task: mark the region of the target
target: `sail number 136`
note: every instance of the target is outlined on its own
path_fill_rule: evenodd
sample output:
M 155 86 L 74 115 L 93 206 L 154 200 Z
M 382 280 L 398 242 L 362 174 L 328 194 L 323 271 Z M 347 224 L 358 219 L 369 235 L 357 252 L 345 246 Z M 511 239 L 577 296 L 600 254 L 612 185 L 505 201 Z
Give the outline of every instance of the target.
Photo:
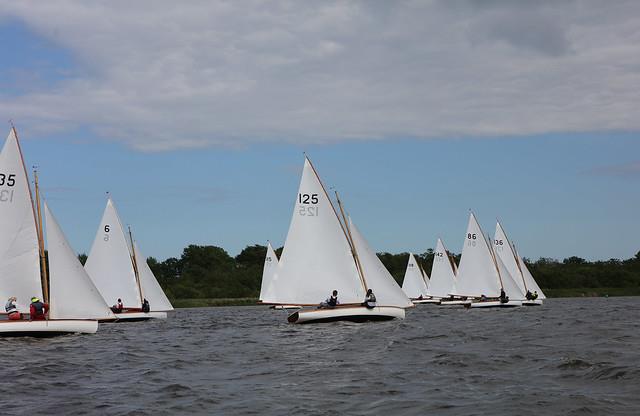
M 298 196 L 298 204 L 300 205 L 298 208 L 298 214 L 302 216 L 310 216 L 310 217 L 318 215 L 318 207 L 317 205 L 319 201 L 318 194 L 314 193 L 315 194 L 299 193 Z

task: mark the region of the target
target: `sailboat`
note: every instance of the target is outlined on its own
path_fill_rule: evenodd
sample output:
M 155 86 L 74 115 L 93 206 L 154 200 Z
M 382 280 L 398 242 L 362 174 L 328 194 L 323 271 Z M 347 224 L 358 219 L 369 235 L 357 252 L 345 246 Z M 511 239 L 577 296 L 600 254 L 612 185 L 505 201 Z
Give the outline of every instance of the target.
M 523 300 L 523 306 L 537 306 L 542 305 L 545 296 L 533 278 L 522 259 L 517 252 L 514 244 L 510 242 L 500 222 L 497 220 L 494 238 L 494 247 L 495 251 L 515 279 L 516 283 L 519 287 L 522 293 L 533 292 L 538 292 L 538 299 L 527 299 Z
M 46 203 L 45 210 L 49 265 L 48 271 L 46 266 L 37 172 L 35 176 L 36 205 L 33 199 L 16 131 L 13 126 L 0 155 L 0 265 L 0 292 L 3 297 L 16 296 L 20 302 L 18 308 L 21 313 L 28 313 L 28 307 L 23 302 L 35 296 L 49 304 L 47 320 L 0 320 L 0 336 L 30 336 L 43 337 L 75 333 L 96 333 L 99 319 L 112 319 L 113 315 L 87 275 Z
M 455 261 L 451 258 L 442 241 L 439 237 L 437 240 L 431 272 L 431 276 L 427 292 L 427 295 L 435 299 L 440 299 L 441 302 L 447 298 L 454 288 L 456 279 L 456 270 Z
M 263 302 L 315 307 L 300 309 L 289 316 L 288 322 L 295 323 L 323 322 L 341 320 L 359 321 L 404 318 L 405 314 L 404 308 L 413 306 L 408 299 L 371 250 L 362 236 L 344 214 L 341 205 L 341 220 L 310 160 L 305 156 L 303 171 L 290 226 L 283 251 L 272 281 L 278 293 L 268 293 Z M 333 291 L 337 289 L 340 306 L 318 309 L 317 305 Z M 362 305 L 368 288 L 372 288 L 377 298 L 377 306 L 370 309 Z
M 412 303 L 416 304 L 429 303 L 439 303 L 439 300 L 430 299 L 428 292 L 428 279 L 423 272 L 413 253 L 409 253 L 408 263 L 406 268 L 402 285 L 402 289 L 407 296 L 411 299 Z
M 277 255 L 268 241 L 266 256 L 265 256 L 259 301 L 260 304 L 270 305 L 272 309 L 297 309 L 301 307 L 298 305 L 292 305 L 273 303 L 274 300 L 277 300 L 278 287 L 278 283 L 273 281 L 274 276 L 277 270 L 279 261 Z M 270 299 L 272 302 L 266 302 L 265 299 Z
M 524 295 L 518 287 L 513 278 L 500 258 L 495 253 L 485 237 L 475 215 L 471 211 L 455 287 L 451 294 L 455 296 L 474 300 L 470 306 L 476 308 L 521 306 Z M 499 298 L 502 289 L 509 298 L 507 302 L 503 302 Z
M 130 228 L 128 234 L 128 242 L 118 214 L 112 199 L 109 196 L 102 219 L 85 265 L 85 269 L 98 289 L 104 300 L 109 304 L 120 299 L 125 307 L 120 311 L 114 309 L 117 320 L 137 321 L 151 319 L 166 319 L 168 311 L 172 311 L 173 307 L 162 290 L 135 243 Z M 142 311 L 142 303 L 145 298 L 151 307 L 149 312 Z

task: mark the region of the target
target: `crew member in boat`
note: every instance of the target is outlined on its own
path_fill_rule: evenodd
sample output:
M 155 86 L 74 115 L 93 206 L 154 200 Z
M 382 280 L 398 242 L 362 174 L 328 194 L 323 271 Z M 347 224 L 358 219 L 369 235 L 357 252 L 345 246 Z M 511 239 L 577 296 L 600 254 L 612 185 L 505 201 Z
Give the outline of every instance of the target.
M 480 297 L 480 301 L 483 302 L 487 301 L 487 296 L 483 294 Z
M 366 307 L 366 308 L 371 309 L 375 308 L 376 304 L 376 298 L 371 288 L 370 290 L 370 287 L 367 291 L 366 295 L 365 300 L 362 305 Z
M 30 320 L 45 320 L 47 314 L 49 310 L 49 306 L 47 303 L 43 303 L 38 297 L 32 297 L 30 307 Z
M 124 308 L 123 302 L 122 302 L 121 298 L 118 298 L 116 304 L 111 307 L 112 312 L 117 313 L 122 313 Z
M 144 298 L 142 304 L 142 312 L 148 313 L 149 311 L 150 313 L 150 305 L 146 298 Z
M 527 290 L 527 292 L 525 296 L 527 300 L 531 300 L 533 299 L 533 295 L 530 290 Z
M 509 298 L 507 297 L 505 292 L 503 288 L 501 288 L 500 295 L 499 299 L 501 303 L 507 303 L 509 300 Z
M 13 297 L 10 297 L 5 305 L 5 310 L 7 314 L 9 320 L 20 320 L 22 319 L 22 315 L 18 310 L 16 304 L 17 299 L 15 296 L 11 296 Z
M 331 308 L 335 307 L 339 305 L 338 296 L 338 292 L 337 290 L 333 290 L 332 295 L 319 305 L 321 306 L 319 307 L 326 307 Z
M 536 300 L 538 297 L 538 293 L 536 289 L 532 295 L 531 300 Z

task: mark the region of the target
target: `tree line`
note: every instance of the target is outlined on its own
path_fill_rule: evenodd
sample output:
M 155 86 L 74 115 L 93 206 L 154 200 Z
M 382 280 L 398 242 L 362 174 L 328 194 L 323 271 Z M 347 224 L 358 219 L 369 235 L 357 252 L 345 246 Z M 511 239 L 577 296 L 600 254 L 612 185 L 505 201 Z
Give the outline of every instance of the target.
M 169 299 L 227 298 L 257 298 L 259 294 L 266 247 L 261 245 L 247 246 L 238 256 L 232 257 L 222 248 L 214 246 L 205 246 L 191 245 L 184 249 L 180 258 L 169 258 L 161 262 L 151 256 L 147 261 Z M 604 261 L 589 261 L 575 256 L 560 260 L 548 258 L 541 258 L 534 262 L 528 259 L 523 259 L 542 290 L 558 290 L 558 294 L 567 289 L 630 288 L 629 293 L 638 293 L 640 289 L 640 251 L 634 257 L 626 260 L 612 259 Z M 397 282 L 401 285 L 410 253 L 393 254 L 384 252 L 377 254 Z M 433 260 L 433 250 L 429 249 L 424 253 L 416 255 L 416 259 L 427 273 L 430 273 Z M 453 256 L 458 264 L 460 259 L 460 254 Z M 282 251 L 282 247 L 275 251 L 279 257 Z

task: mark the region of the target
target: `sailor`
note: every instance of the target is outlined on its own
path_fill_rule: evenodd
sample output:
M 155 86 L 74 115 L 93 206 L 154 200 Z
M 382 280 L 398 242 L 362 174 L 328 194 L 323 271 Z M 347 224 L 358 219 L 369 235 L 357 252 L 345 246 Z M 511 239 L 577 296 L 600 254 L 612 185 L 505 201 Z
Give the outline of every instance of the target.
M 535 291 L 534 292 L 531 297 L 531 300 L 536 300 L 538 298 L 538 294 L 537 290 Z
M 503 288 L 501 288 L 500 295 L 500 297 L 499 298 L 501 303 L 507 303 L 509 300 L 509 298 L 507 297 L 505 292 Z
M 372 289 L 368 288 L 365 299 L 363 306 L 364 306 L 369 309 L 373 309 L 376 305 L 376 298 L 374 294 L 373 293 Z
M 15 296 L 11 296 L 13 297 L 10 297 L 5 305 L 5 310 L 7 314 L 9 320 L 20 320 L 22 319 L 22 315 L 18 310 L 16 304 L 17 299 Z
M 483 302 L 487 301 L 487 299 L 486 295 L 482 294 L 480 297 L 480 301 Z
M 526 296 L 525 294 L 527 300 L 531 300 L 533 299 L 533 295 L 530 290 L 527 290 Z
M 119 299 L 118 297 L 117 302 L 114 306 L 111 307 L 112 312 L 117 313 L 122 313 L 124 306 L 122 301 L 120 297 Z
M 46 320 L 46 314 L 49 310 L 49 305 L 40 301 L 39 297 L 32 297 L 30 307 L 30 320 Z
M 149 311 L 150 313 L 150 305 L 146 298 L 144 298 L 142 304 L 142 312 L 148 313 Z
M 319 307 L 327 307 L 331 308 L 335 307 L 339 305 L 338 296 L 338 292 L 337 290 L 333 290 L 332 295 L 319 305 L 321 306 Z

